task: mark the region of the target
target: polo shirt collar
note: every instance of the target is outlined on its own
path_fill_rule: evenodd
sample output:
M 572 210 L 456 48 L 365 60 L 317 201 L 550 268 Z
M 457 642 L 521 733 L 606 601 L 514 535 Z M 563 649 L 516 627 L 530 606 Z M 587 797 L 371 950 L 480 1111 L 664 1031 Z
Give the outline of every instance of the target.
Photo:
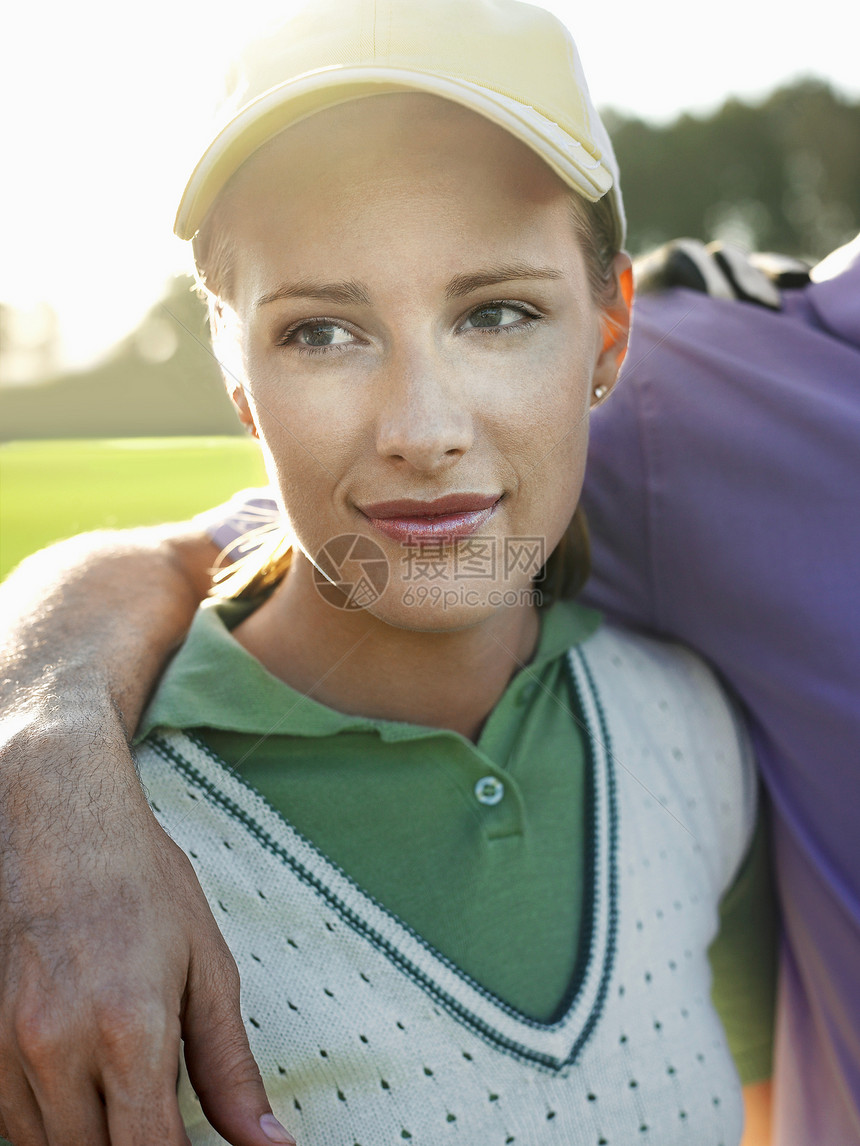
M 376 732 L 383 740 L 396 741 L 443 734 L 458 735 L 447 730 L 342 713 L 306 696 L 269 672 L 230 633 L 260 602 L 209 600 L 199 608 L 185 642 L 165 672 L 135 736 L 137 744 L 156 727 L 207 728 L 259 735 L 328 736 L 351 731 Z M 515 673 L 507 689 L 517 688 L 525 676 L 531 677 L 589 637 L 599 625 L 601 615 L 572 601 L 561 601 L 541 613 L 541 631 L 535 655 L 526 668 Z M 273 713 L 282 713 L 273 721 Z

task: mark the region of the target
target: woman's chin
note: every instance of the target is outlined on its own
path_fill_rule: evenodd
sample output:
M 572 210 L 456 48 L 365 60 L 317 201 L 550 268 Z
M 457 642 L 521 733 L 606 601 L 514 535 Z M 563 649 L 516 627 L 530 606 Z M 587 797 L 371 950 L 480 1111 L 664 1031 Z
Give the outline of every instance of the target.
M 367 609 L 378 620 L 397 628 L 419 632 L 443 633 L 466 629 L 479 625 L 512 608 L 533 607 L 540 604 L 540 592 L 531 586 L 515 589 L 510 586 L 458 583 L 441 586 L 402 584 L 389 585 L 385 593 Z

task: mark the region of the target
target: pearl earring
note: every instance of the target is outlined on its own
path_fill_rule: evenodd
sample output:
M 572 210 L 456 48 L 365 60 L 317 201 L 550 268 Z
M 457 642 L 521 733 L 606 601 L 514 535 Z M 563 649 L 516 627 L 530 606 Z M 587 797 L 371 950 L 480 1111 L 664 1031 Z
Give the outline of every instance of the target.
M 605 385 L 599 384 L 593 388 L 593 396 L 595 403 L 602 401 L 608 395 L 608 389 Z

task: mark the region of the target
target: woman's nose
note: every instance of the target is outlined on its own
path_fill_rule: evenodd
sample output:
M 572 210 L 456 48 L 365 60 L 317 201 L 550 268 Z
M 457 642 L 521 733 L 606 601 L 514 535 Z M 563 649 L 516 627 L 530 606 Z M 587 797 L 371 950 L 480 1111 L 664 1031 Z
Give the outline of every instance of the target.
M 422 472 L 430 472 L 449 465 L 468 451 L 474 442 L 474 421 L 461 382 L 453 376 L 450 365 L 440 355 L 416 353 L 408 356 L 400 354 L 392 357 L 385 385 L 380 390 L 380 408 L 378 417 L 377 448 L 380 455 Z

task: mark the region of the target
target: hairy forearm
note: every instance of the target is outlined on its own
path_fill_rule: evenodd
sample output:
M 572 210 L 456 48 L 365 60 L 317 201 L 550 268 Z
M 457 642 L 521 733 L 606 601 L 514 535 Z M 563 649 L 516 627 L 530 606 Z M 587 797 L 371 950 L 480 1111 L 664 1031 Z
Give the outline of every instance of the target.
M 134 808 L 142 816 L 145 804 L 127 743 L 165 658 L 182 637 L 206 584 L 214 547 L 186 526 L 82 535 L 39 552 L 23 562 L 0 588 L 0 615 L 6 623 L 0 637 L 0 838 L 5 845 L 0 886 L 13 897 L 17 862 L 33 867 L 30 844 L 40 838 L 49 855 L 54 846 L 62 854 L 75 838 L 97 833 L 113 814 L 123 822 Z
M 0 612 L 5 626 L 0 635 L 0 703 L 6 721 L 31 725 L 35 719 L 47 737 L 54 729 L 82 733 L 98 724 L 132 731 L 166 657 L 183 637 L 194 611 L 208 585 L 208 570 L 217 553 L 209 540 L 186 525 L 110 533 L 86 534 L 42 551 L 25 560 L 0 588 Z
M 0 1139 L 78 1144 L 106 1141 L 104 1124 L 115 1142 L 187 1143 L 175 1094 L 181 1042 L 207 1116 L 223 1138 L 237 1146 L 270 1146 L 270 1108 L 242 1026 L 236 969 L 189 863 L 153 818 L 127 743 L 166 657 L 181 639 L 206 588 L 217 552 L 203 535 L 179 526 L 79 537 L 29 558 L 0 590 L 0 762 Z

